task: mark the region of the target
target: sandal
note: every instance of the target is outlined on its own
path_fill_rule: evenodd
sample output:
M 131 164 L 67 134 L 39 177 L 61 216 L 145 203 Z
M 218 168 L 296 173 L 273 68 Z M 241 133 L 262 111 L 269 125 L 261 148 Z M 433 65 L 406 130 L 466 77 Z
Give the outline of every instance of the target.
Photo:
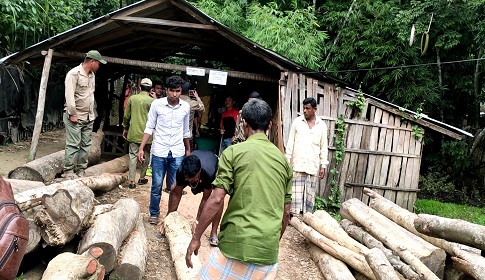
M 166 188 L 162 190 L 165 191 L 163 192 L 170 193 L 171 189 L 167 188 Z
M 217 247 L 218 245 L 218 244 L 219 241 L 217 237 L 211 237 L 209 241 L 209 244 L 212 246 Z

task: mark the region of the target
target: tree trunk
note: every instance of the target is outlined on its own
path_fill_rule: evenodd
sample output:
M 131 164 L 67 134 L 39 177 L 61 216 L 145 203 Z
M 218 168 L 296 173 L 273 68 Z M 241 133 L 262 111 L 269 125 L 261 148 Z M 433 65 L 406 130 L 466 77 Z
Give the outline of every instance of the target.
M 297 218 L 293 217 L 290 221 L 290 224 L 294 227 L 304 236 L 309 240 L 315 244 L 334 257 L 346 263 L 369 278 L 374 280 L 376 279 L 372 271 L 368 265 L 366 260 L 364 256 L 356 253 L 345 247 L 340 245 L 336 242 L 325 237 L 309 226 L 306 225 Z
M 28 158 L 27 162 L 34 160 L 36 156 L 38 142 L 40 134 L 41 133 L 44 114 L 45 102 L 46 92 L 48 83 L 49 75 L 53 53 L 53 49 L 49 49 L 45 58 L 42 73 L 39 92 L 38 97 L 38 101 L 35 121 L 31 144 Z
M 485 280 L 485 258 L 482 257 L 473 253 L 468 252 L 463 250 L 456 250 L 455 255 L 450 258 L 452 259 L 454 268 L 467 274 L 472 276 L 477 280 Z
M 35 206 L 43 195 L 50 195 L 54 194 L 58 190 L 70 186 L 76 187 L 85 186 L 89 188 L 94 191 L 98 191 L 109 190 L 117 186 L 127 180 L 127 176 L 120 174 L 103 174 L 103 175 L 81 178 L 73 180 L 68 180 L 38 188 L 25 191 L 14 195 L 15 200 L 18 205 L 23 209 L 24 215 L 27 210 L 28 217 L 28 214 L 29 203 Z
M 105 275 L 105 268 L 98 260 L 103 253 L 102 248 L 94 247 L 80 255 L 69 253 L 63 253 L 58 255 L 50 261 L 42 277 L 42 280 L 56 280 L 60 279 L 67 280 L 77 280 L 81 279 L 94 280 L 102 280 Z
M 76 234 L 85 229 L 94 210 L 94 194 L 92 190 L 85 186 L 67 186 L 58 190 L 52 195 L 43 195 L 42 200 L 43 208 L 36 212 L 34 216 L 34 220 L 41 228 L 41 236 L 46 243 L 51 246 L 62 246 L 72 240 Z
M 94 224 L 85 234 L 79 245 L 78 253 L 82 253 L 93 247 L 99 247 L 104 250 L 99 262 L 104 265 L 107 272 L 110 272 L 114 267 L 117 255 L 123 242 L 131 232 L 135 226 L 140 216 L 140 208 L 137 202 L 131 199 L 121 199 L 115 203 L 112 210 L 96 217 Z
M 136 225 L 136 226 L 121 248 L 117 263 L 118 265 L 110 275 L 110 279 L 127 280 L 141 280 L 145 274 L 146 261 L 147 261 L 148 243 L 142 217 L 140 216 Z
M 444 251 L 435 247 L 416 236 L 406 231 L 374 210 L 364 204 L 359 200 L 354 198 L 346 201 L 342 204 L 342 208 L 345 208 L 347 212 L 351 214 L 354 219 L 363 226 L 375 237 L 388 246 L 392 250 L 398 253 L 401 258 L 413 267 L 419 273 L 428 279 L 441 279 L 433 273 L 442 270 L 443 272 L 444 263 L 446 255 Z
M 8 173 L 8 177 L 12 179 L 18 179 L 36 181 L 47 183 L 51 182 L 58 174 L 62 173 L 64 162 L 65 154 L 64 150 L 62 150 L 37 159 L 18 167 Z M 92 133 L 92 144 L 88 156 L 89 165 L 97 164 L 100 160 L 101 150 L 100 146 L 103 138 L 104 132 Z
M 456 242 L 472 246 L 485 251 L 485 226 L 479 225 L 462 220 L 456 219 L 451 219 L 432 215 L 420 214 L 414 221 L 414 225 L 417 231 L 426 235 L 445 239 L 449 241 Z
M 11 184 L 12 188 L 14 194 L 19 193 L 24 191 L 41 187 L 45 187 L 45 185 L 43 182 L 35 181 L 24 180 L 14 179 L 4 179 Z
M 25 254 L 29 253 L 36 249 L 38 246 L 40 242 L 41 238 L 41 230 L 39 226 L 32 220 L 28 218 L 29 224 L 29 238 Z
M 195 279 L 202 266 L 198 257 L 194 255 L 191 256 L 193 267 L 192 269 L 188 268 L 185 261 L 186 252 L 189 244 L 192 238 L 191 225 L 188 220 L 177 212 L 171 212 L 164 220 L 165 235 L 168 240 L 173 261 L 178 280 L 187 280 Z
M 399 276 L 390 263 L 384 253 L 384 252 L 376 248 L 372 248 L 365 254 L 365 258 L 367 261 L 374 274 L 378 280 L 399 280 Z
M 401 273 L 406 279 L 413 280 L 421 280 L 420 276 L 408 265 L 401 261 L 397 255 L 393 253 L 390 249 L 386 248 L 382 243 L 360 227 L 348 220 L 344 219 L 340 223 L 344 230 L 353 238 L 359 242 L 363 244 L 369 248 L 377 248 L 383 251 L 388 259 L 395 269 Z
M 325 280 L 356 280 L 352 274 L 346 264 L 340 260 L 335 258 L 329 254 L 324 251 L 313 243 L 309 242 L 310 246 L 308 250 L 312 258 L 317 265 L 324 276 Z
M 313 214 L 309 213 L 305 213 L 303 217 L 303 221 L 324 236 L 337 242 L 341 245 L 359 254 L 364 255 L 369 249 L 349 236 L 336 220 L 333 218 L 326 212 L 322 210 L 318 210 Z
M 113 174 L 118 173 L 124 173 L 128 171 L 129 169 L 129 155 L 125 155 L 125 156 L 114 159 L 113 160 L 98 164 L 90 167 L 85 170 L 85 176 L 93 176 L 100 175 L 104 173 L 109 173 Z

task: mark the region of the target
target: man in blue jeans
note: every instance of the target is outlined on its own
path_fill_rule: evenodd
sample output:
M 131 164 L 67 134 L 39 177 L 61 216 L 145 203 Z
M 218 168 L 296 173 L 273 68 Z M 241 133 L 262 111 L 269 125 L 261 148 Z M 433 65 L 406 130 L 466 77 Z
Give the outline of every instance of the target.
M 168 171 L 169 177 L 169 186 L 173 185 L 175 178 L 176 172 L 184 157 L 190 154 L 190 145 L 189 141 L 190 133 L 189 127 L 190 105 L 179 98 L 182 91 L 183 79 L 178 76 L 172 76 L 167 79 L 166 84 L 166 89 L 167 97 L 154 100 L 151 105 L 143 137 L 138 154 L 138 160 L 142 163 L 145 159 L 143 149 L 151 135 L 153 134 L 153 139 L 151 151 L 152 159 L 152 182 L 149 207 L 150 215 L 148 222 L 151 224 L 157 224 L 160 210 L 160 205 L 163 179 Z

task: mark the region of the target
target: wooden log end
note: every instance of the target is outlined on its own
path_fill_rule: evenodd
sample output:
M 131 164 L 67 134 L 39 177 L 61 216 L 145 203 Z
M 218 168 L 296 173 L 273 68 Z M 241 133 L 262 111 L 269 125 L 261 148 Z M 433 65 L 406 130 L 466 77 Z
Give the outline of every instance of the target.
M 98 262 L 104 266 L 106 271 L 109 272 L 113 270 L 116 260 L 116 256 L 117 252 L 111 244 L 103 242 L 99 242 L 101 243 L 96 243 L 91 245 L 88 250 L 88 251 L 92 248 L 96 248 L 96 247 L 100 248 L 102 251 L 101 257 L 100 255 L 98 259 Z M 78 252 L 80 253 L 84 253 L 85 251 L 83 252 Z
M 34 181 L 44 182 L 44 178 L 42 176 L 38 171 L 26 166 L 20 166 L 10 171 L 8 175 L 8 178 L 12 179 L 16 179 Z
M 364 194 L 365 194 L 370 197 L 373 198 L 375 198 L 379 196 L 377 193 L 368 188 L 364 188 L 363 190 Z
M 103 249 L 102 249 L 99 247 L 91 247 L 89 250 L 89 254 L 93 257 L 97 259 L 102 255 L 103 255 Z
M 97 271 L 98 267 L 98 261 L 95 259 L 91 259 L 86 267 L 86 272 L 88 275 L 92 275 Z
M 126 263 L 124 263 L 115 268 L 111 274 L 110 272 L 110 278 L 108 279 L 129 280 L 141 280 L 143 277 L 142 271 L 136 266 L 132 264 Z

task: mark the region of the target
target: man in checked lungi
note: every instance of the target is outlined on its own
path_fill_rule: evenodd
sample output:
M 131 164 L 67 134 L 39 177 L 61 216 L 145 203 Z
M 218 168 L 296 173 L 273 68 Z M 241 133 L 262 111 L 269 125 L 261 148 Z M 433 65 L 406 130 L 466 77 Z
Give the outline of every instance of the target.
M 308 212 L 312 212 L 315 200 L 315 194 L 319 181 L 318 179 L 322 179 L 325 175 L 328 162 L 328 150 L 327 127 L 324 121 L 316 116 L 316 110 L 317 103 L 314 98 L 307 98 L 303 100 L 303 115 L 296 118 L 292 124 L 286 148 L 286 156 L 293 168 L 293 182 L 292 193 L 291 214 L 297 216 Z
M 200 247 L 201 236 L 219 210 L 223 206 L 224 196 L 228 193 L 231 197 L 221 223 L 219 237 L 219 247 L 213 250 L 208 263 L 200 270 L 199 279 L 275 279 L 278 263 L 279 241 L 287 226 L 290 214 L 292 171 L 288 161 L 277 147 L 267 139 L 265 132 L 270 126 L 272 114 L 271 109 L 265 101 L 256 99 L 248 102 L 243 106 L 241 115 L 243 120 L 246 141 L 229 147 L 223 152 L 219 161 L 218 174 L 213 183 L 214 188 L 200 215 L 199 221 L 187 250 L 186 261 L 188 267 L 192 267 L 191 257 L 193 253 L 197 254 Z

